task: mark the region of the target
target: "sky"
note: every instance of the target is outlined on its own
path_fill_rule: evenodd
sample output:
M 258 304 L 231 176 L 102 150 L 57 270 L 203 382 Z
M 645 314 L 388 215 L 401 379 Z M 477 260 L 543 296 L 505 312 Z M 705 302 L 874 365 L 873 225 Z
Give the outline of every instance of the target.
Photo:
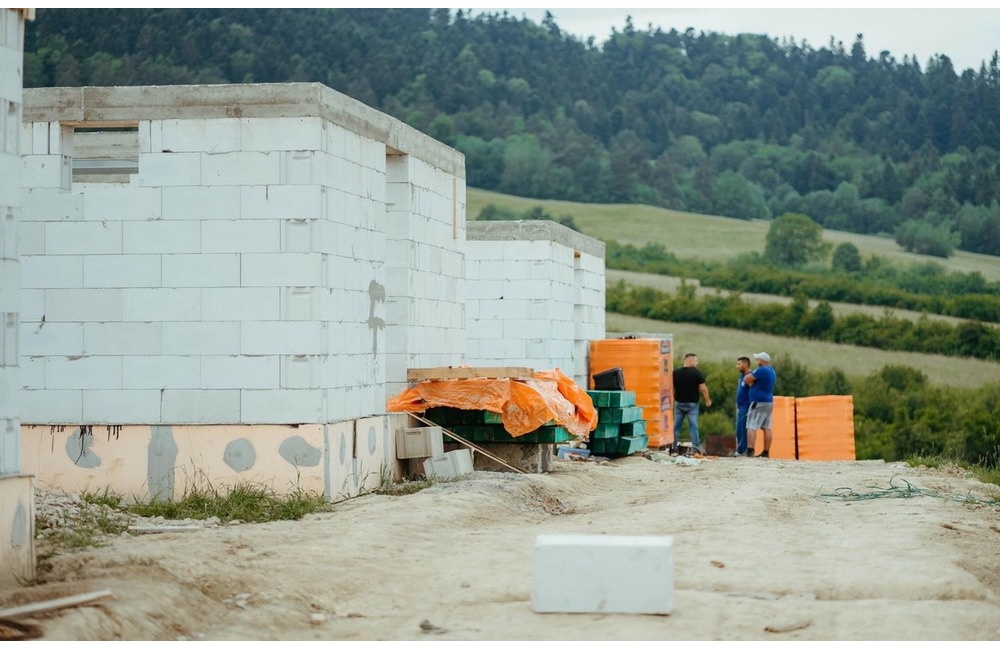
M 899 3 L 867 3 L 881 8 L 862 8 L 849 2 L 838 3 L 838 9 L 809 8 L 805 3 L 790 4 L 774 3 L 758 8 L 748 3 L 721 3 L 704 0 L 698 4 L 705 8 L 600 8 L 506 9 L 510 15 L 540 23 L 546 12 L 550 10 L 561 30 L 585 40 L 592 35 L 598 45 L 605 41 L 613 28 L 621 32 L 629 15 L 636 30 L 645 30 L 651 25 L 667 31 L 674 28 L 682 32 L 691 26 L 697 31 L 713 31 L 734 35 L 740 33 L 766 34 L 772 38 L 793 37 L 800 45 L 804 39 L 815 49 L 827 47 L 832 36 L 849 51 L 859 33 L 863 34 L 863 42 L 868 58 L 875 58 L 885 49 L 899 62 L 907 55 L 915 56 L 923 69 L 934 54 L 946 54 L 959 74 L 968 67 L 977 71 L 984 61 L 988 64 L 994 52 L 1000 49 L 1000 8 L 997 2 L 956 2 L 948 8 L 908 8 Z M 472 12 L 501 12 L 505 10 L 472 7 Z

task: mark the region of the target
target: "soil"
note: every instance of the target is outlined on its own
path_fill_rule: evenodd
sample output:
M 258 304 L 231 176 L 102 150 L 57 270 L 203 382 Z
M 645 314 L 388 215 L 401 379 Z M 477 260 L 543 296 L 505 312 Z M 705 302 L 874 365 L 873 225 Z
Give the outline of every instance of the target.
M 113 597 L 20 620 L 41 627 L 44 640 L 788 640 L 1000 640 L 1000 490 L 957 469 L 914 468 L 880 461 L 818 462 L 709 457 L 689 466 L 658 454 L 654 460 L 637 455 L 605 463 L 558 460 L 549 474 L 522 475 L 481 471 L 404 496 L 369 494 L 334 505 L 333 510 L 294 521 L 207 527 L 188 531 L 111 538 L 100 548 L 58 554 L 42 563 L 38 583 L 0 593 L 2 607 L 108 589 Z M 534 540 L 540 534 L 665 535 L 673 537 L 673 611 L 668 615 L 622 614 L 543 614 L 532 611 Z M 565 572 L 588 572 L 586 563 L 567 563 Z

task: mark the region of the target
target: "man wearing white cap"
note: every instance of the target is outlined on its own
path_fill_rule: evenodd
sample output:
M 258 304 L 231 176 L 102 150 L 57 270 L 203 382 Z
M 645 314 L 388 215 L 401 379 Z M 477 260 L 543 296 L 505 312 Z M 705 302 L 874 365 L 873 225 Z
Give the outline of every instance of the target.
M 757 368 L 744 376 L 744 381 L 750 386 L 749 395 L 751 402 L 748 413 L 747 420 L 748 444 L 747 455 L 753 458 L 757 430 L 762 429 L 764 433 L 763 448 L 758 458 L 768 458 L 773 435 L 772 424 L 773 400 L 773 391 L 776 380 L 776 374 L 771 365 L 771 356 L 765 352 L 760 352 L 752 355 L 757 361 Z

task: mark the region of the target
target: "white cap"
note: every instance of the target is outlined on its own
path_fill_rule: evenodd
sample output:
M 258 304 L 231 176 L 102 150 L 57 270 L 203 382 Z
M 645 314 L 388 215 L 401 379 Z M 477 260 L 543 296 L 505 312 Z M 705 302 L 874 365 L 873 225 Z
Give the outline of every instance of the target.
M 771 362 L 771 358 L 769 354 L 765 352 L 759 352 L 752 355 L 754 359 L 759 359 L 765 361 L 769 363 Z

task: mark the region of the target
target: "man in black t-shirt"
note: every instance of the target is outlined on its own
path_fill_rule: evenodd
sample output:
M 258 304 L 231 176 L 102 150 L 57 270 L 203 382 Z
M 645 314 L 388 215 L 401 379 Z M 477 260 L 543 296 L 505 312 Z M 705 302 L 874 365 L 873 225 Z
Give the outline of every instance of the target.
M 698 356 L 693 353 L 687 353 L 684 358 L 683 366 L 674 370 L 673 374 L 674 408 L 674 422 L 673 441 L 671 449 L 671 453 L 677 453 L 682 424 L 685 418 L 688 420 L 691 440 L 696 450 L 703 453 L 700 444 L 698 425 L 699 407 L 699 394 L 704 397 L 706 409 L 711 406 L 711 400 L 704 376 L 698 368 Z

